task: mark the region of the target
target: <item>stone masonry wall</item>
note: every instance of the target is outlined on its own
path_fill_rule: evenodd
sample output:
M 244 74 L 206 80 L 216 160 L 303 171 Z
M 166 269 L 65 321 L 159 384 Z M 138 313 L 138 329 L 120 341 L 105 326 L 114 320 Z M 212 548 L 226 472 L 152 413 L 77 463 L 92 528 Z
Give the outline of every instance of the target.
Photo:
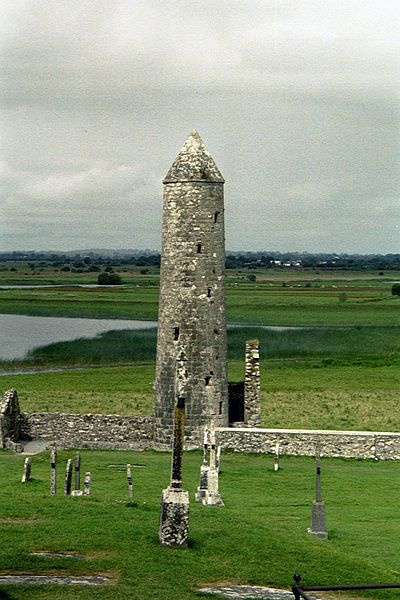
M 261 417 L 260 379 L 260 368 L 259 339 L 246 340 L 245 353 L 245 371 L 244 394 L 244 418 L 245 424 L 249 427 L 257 427 L 260 425 Z
M 71 448 L 114 449 L 123 449 L 142 450 L 152 448 L 154 433 L 154 417 L 89 414 L 84 415 L 63 413 L 29 413 L 23 412 L 21 416 L 21 439 L 36 439 L 47 440 L 51 443 L 56 443 L 59 448 Z
M 176 361 L 178 352 L 184 351 L 187 372 L 185 433 L 188 444 L 196 445 L 201 443 L 203 427 L 212 421 L 218 426 L 228 425 L 228 405 L 226 359 L 226 332 L 224 266 L 224 229 L 223 178 L 195 131 L 188 139 L 164 180 L 164 195 L 160 287 L 155 391 L 156 395 L 155 412 L 155 441 L 159 447 L 168 447 L 172 442 L 173 417 L 176 400 Z
M 400 459 L 400 433 L 384 432 L 362 432 L 315 430 L 295 430 L 251 428 L 216 428 L 217 442 L 224 448 L 242 452 L 257 453 L 274 453 L 277 442 L 281 445 L 281 454 L 309 456 L 314 456 L 316 444 L 319 444 L 321 455 L 325 456 L 355 458 Z
M 17 391 L 14 389 L 10 389 L 5 393 L 0 402 L 0 447 L 9 447 L 12 443 L 17 442 L 20 436 L 20 411 Z

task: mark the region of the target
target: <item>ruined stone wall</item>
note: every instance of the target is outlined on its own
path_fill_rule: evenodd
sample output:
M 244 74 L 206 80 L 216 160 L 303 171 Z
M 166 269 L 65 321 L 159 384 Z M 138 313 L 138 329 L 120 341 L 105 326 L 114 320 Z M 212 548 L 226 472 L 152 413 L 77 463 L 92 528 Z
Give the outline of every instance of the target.
M 261 415 L 260 364 L 259 343 L 258 339 L 246 340 L 245 353 L 245 371 L 244 394 L 244 418 L 245 424 L 249 427 L 259 427 L 261 420 Z
M 12 443 L 17 442 L 20 436 L 20 411 L 17 391 L 14 389 L 9 389 L 4 395 L 0 402 L 0 448 L 9 447 Z
M 148 449 L 153 446 L 154 428 L 154 419 L 149 417 L 92 414 L 44 413 L 30 413 L 22 412 L 21 417 L 21 436 L 22 440 L 36 439 L 47 440 L 56 444 L 61 448 L 126 449 L 141 450 Z
M 282 454 L 309 456 L 314 456 L 317 442 L 319 444 L 321 455 L 325 456 L 355 458 L 400 459 L 400 433 L 384 432 L 355 432 L 347 431 L 266 429 L 258 428 L 220 428 L 216 430 L 218 443 L 224 448 L 242 452 L 257 453 L 274 453 L 276 444 L 280 444 Z

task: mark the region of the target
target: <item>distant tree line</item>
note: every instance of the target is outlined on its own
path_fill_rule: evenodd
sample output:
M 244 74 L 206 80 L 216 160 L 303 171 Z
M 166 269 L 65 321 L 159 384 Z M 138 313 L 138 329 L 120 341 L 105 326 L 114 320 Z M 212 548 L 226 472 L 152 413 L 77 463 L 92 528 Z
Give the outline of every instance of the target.
M 321 270 L 337 269 L 348 270 L 375 270 L 380 271 L 400 269 L 400 254 L 346 254 L 290 252 L 286 253 L 276 252 L 259 252 L 231 251 L 226 253 L 226 269 L 248 269 L 252 270 L 261 269 L 311 268 Z M 84 272 L 99 272 L 111 267 L 136 266 L 147 268 L 160 266 L 160 253 L 146 250 L 131 255 L 125 251 L 112 251 L 101 253 L 91 252 L 86 255 L 79 252 L 40 252 L 32 251 L 28 252 L 18 251 L 0 253 L 0 261 L 4 262 L 11 261 L 27 262 L 30 269 L 42 268 L 50 264 L 54 267 L 63 271 Z

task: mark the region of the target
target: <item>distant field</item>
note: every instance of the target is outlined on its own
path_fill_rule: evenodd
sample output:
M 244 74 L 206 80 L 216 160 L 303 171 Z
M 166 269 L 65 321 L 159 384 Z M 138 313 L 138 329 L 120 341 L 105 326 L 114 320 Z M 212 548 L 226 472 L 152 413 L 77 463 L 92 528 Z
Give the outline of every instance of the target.
M 348 272 L 288 271 L 280 270 L 257 271 L 255 282 L 248 281 L 249 271 L 227 271 L 227 309 L 229 322 L 285 326 L 322 327 L 296 331 L 280 332 L 243 328 L 229 329 L 229 380 L 243 380 L 243 349 L 245 339 L 257 336 L 261 341 L 263 425 L 273 427 L 288 427 L 399 430 L 398 396 L 400 365 L 400 298 L 391 296 L 392 280 L 400 280 L 400 272 Z M 27 360 L 0 365 L 4 368 L 53 367 L 69 368 L 83 366 L 86 370 L 30 375 L 8 375 L 0 378 L 1 388 L 17 387 L 24 410 L 56 410 L 76 412 L 114 412 L 122 414 L 151 414 L 154 400 L 154 390 L 155 330 L 130 332 L 109 332 L 94 339 L 59 343 L 34 350 Z M 0 313 L 156 320 L 158 305 L 158 272 L 155 268 L 144 274 L 137 268 L 121 274 L 128 283 L 124 288 L 81 289 L 76 287 L 24 290 L 0 290 Z M 44 269 L 42 273 L 23 276 L 18 272 L 0 271 L 0 285 L 12 276 L 27 283 L 51 282 L 56 283 L 96 282 L 97 274 L 63 274 Z M 88 365 L 102 368 L 87 369 Z
M 327 279 L 314 272 L 277 272 L 268 270 L 258 274 L 256 283 L 247 281 L 247 274 L 237 271 L 227 272 L 227 315 L 229 321 L 271 325 L 387 325 L 400 324 L 400 299 L 391 295 L 392 280 L 400 279 L 400 274 L 390 272 L 380 277 L 374 272 L 329 272 Z M 153 320 L 157 318 L 158 308 L 158 276 L 156 272 L 143 275 L 136 271 L 123 275 L 128 284 L 123 288 L 107 288 L 83 289 L 70 287 L 65 289 L 55 288 L 46 289 L 0 290 L 0 313 L 97 318 L 127 318 Z M 88 281 L 88 275 L 66 277 L 62 274 L 55 274 L 53 278 L 43 274 L 43 282 L 56 284 Z M 41 281 L 39 277 L 28 276 L 18 279 L 26 284 Z M 0 285 L 8 281 L 9 273 L 0 272 Z M 94 283 L 97 278 L 93 276 L 89 280 Z

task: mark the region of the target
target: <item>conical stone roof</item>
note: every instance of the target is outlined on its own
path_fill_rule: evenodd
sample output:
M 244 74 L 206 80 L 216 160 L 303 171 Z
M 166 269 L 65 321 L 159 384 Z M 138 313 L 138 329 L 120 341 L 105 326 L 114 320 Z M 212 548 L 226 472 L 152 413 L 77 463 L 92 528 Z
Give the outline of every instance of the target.
M 193 130 L 172 165 L 163 181 L 164 184 L 167 183 L 192 181 L 203 182 L 217 182 L 224 183 L 224 180 L 218 168 L 206 148 L 200 136 L 196 130 Z

